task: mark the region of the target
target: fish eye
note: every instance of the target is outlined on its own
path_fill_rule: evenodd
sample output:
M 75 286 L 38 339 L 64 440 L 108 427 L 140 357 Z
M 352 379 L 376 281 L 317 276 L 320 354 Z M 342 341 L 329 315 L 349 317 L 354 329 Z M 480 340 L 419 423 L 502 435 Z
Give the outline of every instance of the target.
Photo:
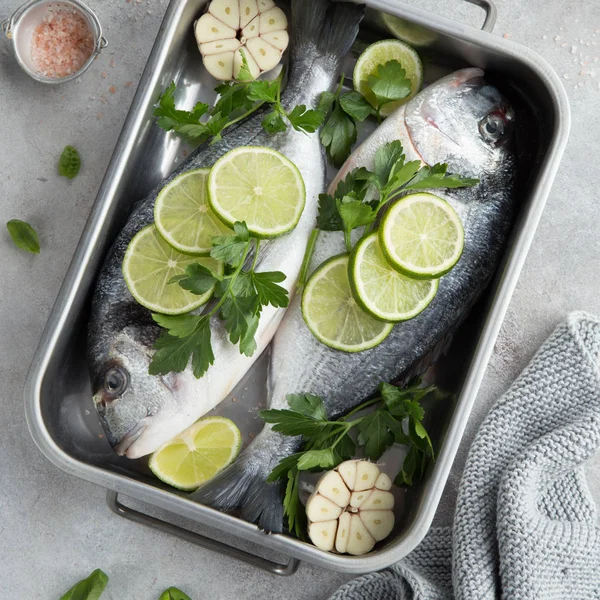
M 507 124 L 508 120 L 506 116 L 497 112 L 492 112 L 482 119 L 479 124 L 479 131 L 485 140 L 491 143 L 497 143 L 503 138 L 507 132 Z
M 129 382 L 129 375 L 127 371 L 120 367 L 111 367 L 106 373 L 104 377 L 104 387 L 107 394 L 114 397 L 122 395 L 127 389 Z

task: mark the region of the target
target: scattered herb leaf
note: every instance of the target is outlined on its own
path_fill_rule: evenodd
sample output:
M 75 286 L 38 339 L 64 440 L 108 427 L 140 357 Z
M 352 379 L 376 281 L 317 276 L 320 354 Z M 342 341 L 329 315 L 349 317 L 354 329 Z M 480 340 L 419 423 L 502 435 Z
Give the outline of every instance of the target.
M 161 594 L 159 600 L 192 600 L 189 596 L 180 590 L 176 588 L 170 587 Z
M 40 252 L 40 248 L 39 239 L 37 233 L 29 223 L 15 219 L 7 222 L 7 229 L 15 245 L 19 248 L 28 252 L 39 254 Z
M 367 80 L 367 86 L 376 98 L 377 104 L 377 113 L 381 117 L 381 109 L 387 104 L 408 97 L 411 92 L 411 82 L 406 76 L 406 71 L 397 60 L 391 60 L 378 67 L 376 74 L 370 75 Z
M 98 600 L 102 594 L 108 582 L 108 577 L 104 572 L 99 569 L 96 569 L 86 578 L 80 581 L 62 596 L 60 600 Z
M 67 145 L 61 154 L 59 161 L 59 175 L 72 179 L 76 177 L 80 170 L 81 165 L 81 161 L 79 153 L 73 146 Z

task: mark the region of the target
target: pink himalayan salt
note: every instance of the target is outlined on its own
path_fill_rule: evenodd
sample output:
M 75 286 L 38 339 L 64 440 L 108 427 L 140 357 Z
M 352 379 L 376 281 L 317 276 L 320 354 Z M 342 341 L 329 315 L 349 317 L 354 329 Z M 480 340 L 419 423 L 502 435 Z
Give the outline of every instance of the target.
M 61 9 L 53 12 L 45 17 L 35 30 L 31 43 L 31 57 L 39 73 L 51 78 L 62 78 L 79 71 L 89 59 L 95 47 L 93 36 L 87 21 L 78 13 L 67 9 Z

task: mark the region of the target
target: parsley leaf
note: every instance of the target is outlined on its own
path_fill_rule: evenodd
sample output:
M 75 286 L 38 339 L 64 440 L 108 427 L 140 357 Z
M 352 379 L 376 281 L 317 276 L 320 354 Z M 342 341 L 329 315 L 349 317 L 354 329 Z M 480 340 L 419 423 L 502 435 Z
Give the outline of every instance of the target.
M 292 410 L 308 417 L 319 420 L 327 420 L 327 413 L 323 401 L 320 397 L 310 394 L 287 394 L 287 400 L 288 404 Z
M 300 500 L 299 476 L 299 472 L 297 468 L 293 468 L 287 473 L 288 480 L 283 504 L 284 506 L 284 513 L 288 520 L 288 529 L 301 539 L 305 539 L 307 522 L 306 513 L 305 509 Z
M 297 466 L 298 470 L 308 470 L 316 468 L 327 469 L 333 468 L 338 464 L 336 455 L 332 447 L 320 450 L 311 450 L 304 452 L 298 461 Z
M 345 113 L 356 120 L 361 122 L 374 113 L 374 109 L 371 105 L 359 92 L 351 91 L 339 97 L 340 104 Z
M 178 283 L 184 289 L 196 295 L 203 295 L 212 289 L 218 281 L 223 278 L 215 274 L 206 267 L 197 263 L 186 266 L 186 273 L 172 278 L 168 283 Z
M 270 134 L 286 131 L 287 126 L 281 114 L 278 111 L 274 110 L 266 114 L 262 122 L 262 126 L 265 131 Z
M 404 189 L 409 190 L 431 189 L 442 188 L 456 188 L 471 187 L 479 183 L 479 179 L 464 177 L 454 174 L 447 175 L 448 164 L 438 163 L 431 167 L 426 166 L 421 168 L 414 178 Z
M 367 84 L 370 91 L 375 95 L 378 111 L 387 103 L 405 98 L 411 94 L 411 82 L 406 76 L 406 72 L 398 61 L 392 60 L 379 66 L 376 73 L 369 76 L 367 80 Z
M 370 205 L 356 200 L 342 201 L 337 199 L 337 209 L 342 220 L 345 232 L 350 232 L 359 227 L 368 225 L 374 222 L 376 217 L 376 213 Z
M 211 338 L 210 319 L 206 316 L 196 317 L 197 321 L 191 333 L 184 337 L 177 337 L 165 332 L 159 337 L 155 344 L 156 351 L 150 364 L 149 371 L 150 375 L 163 375 L 172 372 L 181 372 L 185 370 L 191 358 L 193 374 L 197 378 L 201 378 L 214 362 L 214 356 L 211 344 Z
M 403 167 L 405 159 L 403 147 L 400 141 L 393 141 L 380 147 L 375 154 L 375 168 L 374 173 L 383 186 L 387 184 L 393 171 Z
M 328 424 L 328 422 L 310 417 L 296 411 L 287 409 L 268 409 L 259 411 L 259 415 L 264 421 L 273 425 L 273 430 L 288 436 L 295 436 L 302 435 L 306 437 L 311 437 L 318 436 Z
M 343 223 L 338 210 L 336 199 L 327 194 L 319 194 L 319 210 L 317 218 L 317 228 L 324 231 L 343 231 Z
M 257 295 L 237 296 L 230 294 L 225 300 L 221 308 L 221 316 L 225 322 L 225 328 L 229 335 L 230 341 L 234 344 L 240 343 L 240 351 L 247 356 L 251 356 L 256 349 L 256 345 L 254 341 L 254 335 L 258 326 L 259 318 L 260 306 Z
M 287 113 L 287 117 L 295 130 L 310 133 L 316 132 L 323 122 L 325 117 L 324 113 L 318 110 L 307 109 L 305 105 L 299 105 L 294 107 L 291 112 Z
M 192 111 L 180 110 L 176 109 L 175 104 L 174 95 L 177 88 L 175 82 L 172 82 L 161 96 L 158 105 L 155 109 L 153 115 L 157 117 L 159 126 L 167 131 L 174 129 L 177 130 L 184 125 L 197 125 L 202 117 L 209 111 L 209 105 L 202 103 L 197 103 Z
M 253 82 L 255 78 L 252 75 L 250 70 L 248 61 L 244 50 L 240 50 L 242 62 L 240 69 L 236 77 L 237 81 L 244 83 Z
M 325 123 L 322 129 L 320 138 L 322 143 L 326 150 L 331 163 L 336 167 L 341 167 L 351 152 L 352 147 L 357 139 L 357 130 L 355 122 L 349 115 L 344 112 L 339 100 L 335 100 L 329 115 L 326 119 Z
M 249 233 L 245 224 L 241 223 L 235 223 L 234 226 L 235 235 L 214 236 L 213 241 L 213 247 L 211 251 L 211 257 L 229 264 L 234 267 L 238 267 L 243 258 L 246 249 L 248 245 L 249 237 Z
M 366 456 L 373 460 L 377 460 L 389 446 L 393 445 L 394 437 L 390 430 L 383 410 L 378 410 L 363 418 L 358 428 L 359 432 L 358 442 L 364 446 Z
M 282 272 L 252 272 L 252 282 L 257 293 L 260 304 L 264 306 L 269 305 L 284 308 L 289 305 L 288 290 L 277 284 L 284 281 L 286 277 Z
M 255 102 L 262 102 L 275 103 L 278 101 L 278 97 L 280 90 L 279 79 L 273 80 L 275 81 L 257 80 L 253 81 L 248 87 L 247 96 L 250 101 Z

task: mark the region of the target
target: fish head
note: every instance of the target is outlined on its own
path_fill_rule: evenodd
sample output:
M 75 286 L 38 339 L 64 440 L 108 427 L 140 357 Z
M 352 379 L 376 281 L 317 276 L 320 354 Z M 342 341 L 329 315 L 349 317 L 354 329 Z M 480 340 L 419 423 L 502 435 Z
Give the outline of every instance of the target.
M 138 458 L 154 451 L 190 424 L 185 419 L 184 400 L 189 397 L 189 373 L 170 373 L 166 375 L 150 375 L 148 371 L 152 355 L 152 345 L 146 337 L 147 331 L 132 326 L 122 329 L 110 341 L 104 360 L 98 363 L 93 378 L 93 401 L 109 442 L 116 452 L 129 458 Z
M 505 163 L 510 150 L 510 142 L 513 132 L 515 115 L 511 106 L 496 88 L 485 81 L 483 70 L 476 68 L 465 68 L 445 77 L 425 89 L 406 105 L 404 117 L 407 129 L 416 151 L 426 164 L 447 163 L 450 171 L 463 175 L 480 177 L 484 174 L 493 172 Z

